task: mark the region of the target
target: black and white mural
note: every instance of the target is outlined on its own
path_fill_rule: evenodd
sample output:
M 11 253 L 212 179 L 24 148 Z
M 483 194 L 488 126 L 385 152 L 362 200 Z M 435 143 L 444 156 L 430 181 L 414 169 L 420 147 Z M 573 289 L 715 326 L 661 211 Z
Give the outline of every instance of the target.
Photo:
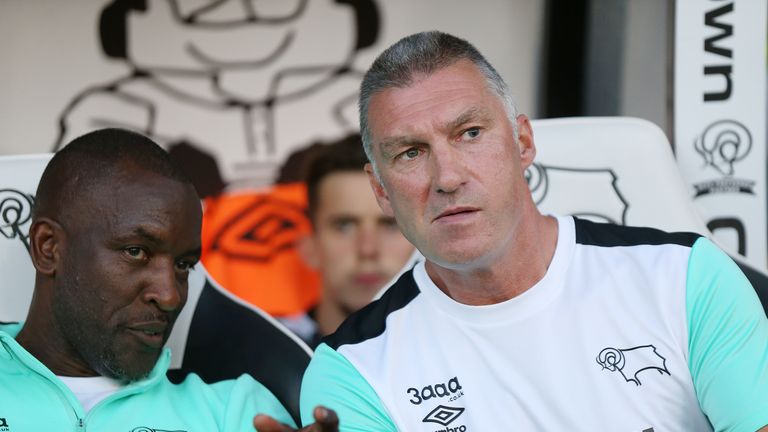
M 98 23 L 99 42 L 105 56 L 125 64 L 127 72 L 101 83 L 96 83 L 74 94 L 58 119 L 59 132 L 52 147 L 54 151 L 84 131 L 99 127 L 116 126 L 138 130 L 167 145 L 172 152 L 179 145 L 187 152 L 215 154 L 226 181 L 269 180 L 275 167 L 287 153 L 313 140 L 321 131 L 343 133 L 354 129 L 357 121 L 356 100 L 357 88 L 362 72 L 354 68 L 353 61 L 358 52 L 373 45 L 379 36 L 380 16 L 374 0 L 288 1 L 221 1 L 193 4 L 184 1 L 116 0 L 102 8 Z M 302 21 L 321 21 L 330 31 L 320 34 Z M 228 130 L 227 143 L 222 143 L 221 130 Z M 310 119 L 301 114 L 308 108 L 315 114 Z M 216 151 L 225 146 L 226 152 Z
M 298 179 L 301 165 L 286 164 L 287 157 L 312 144 L 338 140 L 358 130 L 357 95 L 363 72 L 383 49 L 409 33 L 437 29 L 469 39 L 486 55 L 513 88 L 521 110 L 535 117 L 534 95 L 538 82 L 545 0 L 484 0 L 468 3 L 463 0 L 51 0 L 1 0 L 0 9 L 0 155 L 55 152 L 77 136 L 97 128 L 121 127 L 139 131 L 164 146 L 189 174 L 206 203 L 203 236 L 203 261 L 211 276 L 236 295 L 278 317 L 302 312 L 317 299 L 319 280 L 303 263 L 293 247 L 297 237 L 310 229 L 304 215 L 305 198 L 301 184 L 273 185 L 276 179 Z M 24 196 L 0 191 L 4 218 L 0 222 L 0 240 L 21 248 L 28 216 L 18 204 Z
M 55 151 L 83 132 L 109 126 L 131 128 L 150 136 L 167 148 L 205 183 L 197 186 L 205 194 L 271 184 L 287 155 L 314 142 L 336 140 L 358 129 L 357 94 L 362 74 L 378 53 L 399 38 L 416 31 L 434 29 L 445 30 L 473 41 L 496 65 L 515 91 L 522 110 L 535 116 L 533 100 L 537 82 L 544 0 L 486 0 L 470 5 L 460 0 L 82 0 L 74 3 L 51 0 L 5 0 L 0 3 L 0 56 L 4 65 L 0 81 L 0 155 Z

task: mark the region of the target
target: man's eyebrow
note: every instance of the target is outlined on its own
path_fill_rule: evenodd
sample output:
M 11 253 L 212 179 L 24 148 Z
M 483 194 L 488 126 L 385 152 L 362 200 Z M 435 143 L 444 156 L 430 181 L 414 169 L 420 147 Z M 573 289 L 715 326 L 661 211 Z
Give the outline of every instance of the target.
M 191 256 L 195 257 L 196 260 L 200 260 L 202 251 L 202 247 L 200 246 L 193 249 L 186 251 L 179 255 L 179 256 L 184 257 Z
M 355 215 L 344 213 L 340 213 L 336 214 L 333 214 L 329 215 L 328 220 L 332 222 L 347 221 L 356 221 L 360 218 L 359 217 Z
M 379 147 L 383 155 L 386 156 L 390 155 L 396 151 L 399 148 L 413 144 L 417 142 L 417 140 L 408 137 L 401 136 L 397 137 L 393 137 L 382 140 L 379 144 Z
M 122 242 L 129 242 L 135 240 L 136 238 L 140 238 L 154 247 L 159 246 L 163 244 L 163 239 L 143 227 L 135 227 L 130 233 L 118 237 L 118 240 Z M 198 258 L 201 256 L 202 250 L 202 246 L 197 246 L 188 250 L 178 256 L 194 256 Z
M 491 118 L 491 116 L 488 110 L 484 108 L 474 107 L 470 107 L 453 120 L 448 122 L 445 126 L 446 130 L 453 130 L 458 128 L 466 124 L 474 121 L 483 120 L 487 120 Z
M 132 229 L 127 233 L 119 236 L 116 238 L 120 241 L 128 242 L 139 238 L 144 241 L 153 245 L 158 245 L 162 243 L 162 239 L 158 236 L 147 230 L 143 227 L 138 226 Z
M 454 119 L 445 124 L 444 128 L 449 131 L 454 130 L 468 123 L 475 121 L 492 119 L 492 115 L 488 109 L 479 107 L 470 107 Z M 379 147 L 383 155 L 386 156 L 393 154 L 398 148 L 420 143 L 420 141 L 412 137 L 402 136 L 397 136 L 384 139 L 379 143 Z

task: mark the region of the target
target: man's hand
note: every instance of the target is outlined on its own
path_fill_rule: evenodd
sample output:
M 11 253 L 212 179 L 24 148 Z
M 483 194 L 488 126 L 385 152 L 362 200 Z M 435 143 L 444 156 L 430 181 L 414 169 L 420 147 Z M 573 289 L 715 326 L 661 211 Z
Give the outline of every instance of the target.
M 316 422 L 297 431 L 306 432 L 338 432 L 339 421 L 337 416 L 334 411 L 318 405 L 313 411 L 313 415 Z M 257 432 L 296 432 L 297 430 L 279 422 L 266 415 L 260 414 L 254 417 L 253 423 Z

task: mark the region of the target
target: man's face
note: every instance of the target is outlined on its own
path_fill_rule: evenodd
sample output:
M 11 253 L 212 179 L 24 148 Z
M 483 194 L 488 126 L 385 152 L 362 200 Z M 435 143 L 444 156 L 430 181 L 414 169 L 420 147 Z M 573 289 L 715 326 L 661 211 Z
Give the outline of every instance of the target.
M 463 60 L 425 77 L 418 77 L 410 87 L 388 89 L 374 95 L 370 101 L 369 114 L 373 153 L 379 170 L 381 183 L 371 174 L 370 165 L 366 168 L 378 200 L 386 215 L 394 215 L 406 237 L 432 262 L 447 268 L 469 268 L 488 264 L 510 250 L 521 215 L 530 209 L 526 202 L 531 198 L 523 174 L 535 154 L 529 123 L 525 116 L 517 117 L 520 139 L 515 143 L 512 125 L 500 99 L 488 89 L 484 77 L 471 62 Z
M 339 171 L 330 174 L 322 179 L 317 187 L 318 203 L 314 219 L 315 227 L 306 255 L 309 262 L 322 273 L 324 300 L 337 303 L 339 308 L 351 313 L 366 305 L 383 285 L 396 275 L 406 262 L 414 249 L 401 233 L 393 217 L 382 214 L 370 189 L 365 172 Z
M 106 181 L 94 187 L 79 198 L 62 222 L 64 233 L 61 249 L 61 262 L 57 265 L 54 283 L 54 315 L 64 337 L 90 368 L 100 375 L 129 380 L 141 378 L 150 372 L 158 358 L 175 320 L 186 301 L 188 273 L 199 258 L 200 246 L 201 208 L 196 193 L 191 186 L 132 166 L 122 167 Z

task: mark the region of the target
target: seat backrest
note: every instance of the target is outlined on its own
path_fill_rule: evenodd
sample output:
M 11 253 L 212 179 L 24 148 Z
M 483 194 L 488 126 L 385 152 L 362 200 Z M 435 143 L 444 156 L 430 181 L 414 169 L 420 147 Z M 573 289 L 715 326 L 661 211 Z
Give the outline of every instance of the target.
M 22 321 L 26 316 L 28 307 L 31 301 L 35 271 L 28 254 L 28 235 L 35 192 L 42 173 L 52 154 L 0 156 L 0 272 L 3 276 L 0 286 L 0 321 L 9 322 Z
M 686 231 L 695 232 L 715 240 L 695 208 L 678 168 L 665 134 L 654 124 L 645 120 L 622 117 L 581 117 L 534 120 L 532 124 L 537 153 L 534 163 L 526 173 L 532 195 L 540 210 L 545 213 L 571 214 L 598 221 L 607 221 L 624 225 L 647 226 L 669 231 Z M 764 271 L 755 269 L 734 253 L 729 253 L 753 284 L 766 310 L 768 310 L 768 277 Z
M 534 120 L 532 124 L 537 153 L 533 168 L 529 170 L 529 183 L 535 200 L 542 211 L 581 215 L 596 220 L 602 220 L 620 224 L 647 226 L 672 231 L 691 231 L 705 235 L 709 233 L 704 223 L 697 213 L 681 178 L 669 144 L 663 132 L 652 123 L 640 119 L 616 117 L 583 117 Z
M 181 382 L 188 373 L 195 373 L 208 383 L 235 378 L 244 373 L 249 374 L 269 389 L 288 410 L 296 422 L 299 423 L 299 394 L 303 373 L 309 362 L 312 351 L 304 342 L 280 323 L 257 307 L 237 297 L 218 284 L 200 262 L 190 274 L 188 300 L 174 327 L 168 343 L 174 355 L 168 377 L 172 382 Z
M 177 383 L 190 373 L 195 373 L 208 383 L 236 377 L 244 373 L 249 374 L 264 385 L 283 403 L 295 420 L 299 422 L 299 393 L 302 375 L 311 357 L 310 348 L 281 324 L 256 307 L 240 300 L 210 278 L 202 264 L 198 264 L 190 274 L 188 299 L 167 342 L 173 353 L 169 378 Z M 28 233 L 31 222 L 31 210 L 38 181 L 52 154 L 0 157 L 0 272 L 3 276 L 3 282 L 0 286 L 0 322 L 24 321 L 32 297 L 35 271 L 28 254 Z

